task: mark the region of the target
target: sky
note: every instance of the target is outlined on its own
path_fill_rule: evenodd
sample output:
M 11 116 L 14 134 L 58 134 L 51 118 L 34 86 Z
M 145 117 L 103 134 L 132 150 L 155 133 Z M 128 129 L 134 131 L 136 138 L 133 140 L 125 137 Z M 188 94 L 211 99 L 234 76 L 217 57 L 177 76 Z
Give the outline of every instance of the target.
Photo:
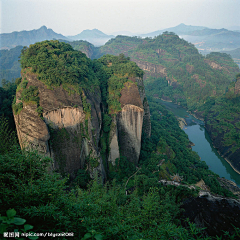
M 1 33 L 8 33 L 17 31 L 37 29 L 44 25 L 53 30 L 66 36 L 78 34 L 84 30 L 97 28 L 107 34 L 120 31 L 129 31 L 133 33 L 148 33 L 154 31 L 176 26 L 182 23 L 195 26 L 204 26 L 212 28 L 228 28 L 231 26 L 240 26 L 240 19 L 239 15 L 240 9 L 240 0 L 0 0 L 0 9 L 1 15 L 0 19 Z

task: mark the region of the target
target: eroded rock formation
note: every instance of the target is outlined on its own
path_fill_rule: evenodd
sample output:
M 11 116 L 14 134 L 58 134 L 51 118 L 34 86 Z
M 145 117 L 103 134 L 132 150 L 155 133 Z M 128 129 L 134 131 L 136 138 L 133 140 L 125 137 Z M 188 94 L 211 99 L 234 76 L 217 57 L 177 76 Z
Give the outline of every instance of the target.
M 37 149 L 40 153 L 55 159 L 52 168 L 58 170 L 63 173 L 69 173 L 73 178 L 79 169 L 88 168 L 92 177 L 97 171 L 104 179 L 106 170 L 100 156 L 99 143 L 101 135 L 102 116 L 101 107 L 101 97 L 100 89 L 96 88 L 94 92 L 87 90 L 83 90 L 82 95 L 75 93 L 69 94 L 62 86 L 49 88 L 45 84 L 38 80 L 37 75 L 27 71 L 21 78 L 28 82 L 25 88 L 36 87 L 38 91 L 39 104 L 31 101 L 27 102 L 22 100 L 22 93 L 23 89 L 19 88 L 16 95 L 16 104 L 22 103 L 23 107 L 20 112 L 14 114 L 16 126 L 20 144 L 22 148 Z M 150 113 L 148 103 L 145 94 L 143 79 L 135 77 L 129 78 L 121 92 L 120 102 L 122 110 L 112 117 L 111 129 L 109 137 L 109 153 L 108 160 L 114 165 L 117 158 L 124 156 L 131 162 L 137 165 L 140 153 L 142 132 L 149 138 L 151 132 Z M 88 117 L 83 105 L 83 97 L 86 97 L 86 103 L 90 104 L 91 108 L 90 118 Z M 40 106 L 42 110 L 41 117 L 38 111 Z
M 113 117 L 110 135 L 110 151 L 109 160 L 114 166 L 116 158 L 120 156 L 125 156 L 131 162 L 137 165 L 140 153 L 141 143 L 142 131 L 144 131 L 147 137 L 150 137 L 151 130 L 150 113 L 148 103 L 146 97 L 143 83 L 143 79 L 139 78 L 129 78 L 132 82 L 126 82 L 121 92 L 120 102 L 122 110 L 115 116 Z
M 73 177 L 78 169 L 83 168 L 86 163 L 88 167 L 94 169 L 99 168 L 103 168 L 97 144 L 99 140 L 101 127 L 101 115 L 100 104 L 101 102 L 100 91 L 97 87 L 94 93 L 84 91 L 87 103 L 91 104 L 91 118 L 87 117 L 83 107 L 82 97 L 78 93 L 70 94 L 61 87 L 49 89 L 42 82 L 37 79 L 37 75 L 32 73 L 27 73 L 22 76 L 28 81 L 26 88 L 33 86 L 38 87 L 39 97 L 39 104 L 42 109 L 42 119 L 37 111 L 37 104 L 33 102 L 23 102 L 23 108 L 20 113 L 14 115 L 20 144 L 22 148 L 27 148 L 36 149 L 41 153 L 49 156 L 54 159 L 54 169 L 58 169 L 63 173 L 70 173 Z M 20 89 L 16 95 L 17 103 L 20 102 L 22 89 Z M 88 159 L 94 159 L 95 163 L 93 167 Z M 103 170 L 99 171 L 104 175 Z

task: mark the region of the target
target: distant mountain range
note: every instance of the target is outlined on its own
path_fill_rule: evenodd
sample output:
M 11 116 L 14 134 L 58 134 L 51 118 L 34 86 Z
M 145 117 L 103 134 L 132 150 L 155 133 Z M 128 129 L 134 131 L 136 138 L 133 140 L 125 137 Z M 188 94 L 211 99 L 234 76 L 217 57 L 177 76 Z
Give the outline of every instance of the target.
M 208 53 L 214 51 L 228 51 L 233 50 L 240 47 L 240 33 L 238 30 L 234 31 L 231 31 L 227 29 L 221 28 L 223 29 L 211 29 L 206 27 L 200 26 L 195 26 L 180 24 L 178 26 L 157 31 L 146 34 L 139 35 L 142 37 L 154 37 L 165 32 L 173 32 L 181 37 L 186 40 L 192 43 L 203 53 Z
M 177 26 L 156 31 L 145 34 L 142 34 L 139 36 L 144 37 L 154 37 L 159 35 L 166 31 L 169 32 L 173 32 L 178 35 L 187 35 L 192 32 L 201 30 L 206 29 L 206 27 L 198 26 L 196 26 L 186 25 L 182 23 Z
M 52 29 L 48 29 L 46 26 L 42 26 L 42 27 L 36 30 L 24 31 L 8 33 L 4 33 L 0 34 L 1 41 L 0 43 L 1 49 L 8 49 L 13 48 L 19 45 L 26 46 L 28 46 L 33 43 L 42 41 L 46 40 L 61 39 L 67 39 L 66 37 L 60 34 L 55 33 Z
M 224 28 L 220 29 L 212 29 L 202 26 L 196 26 L 186 25 L 182 23 L 177 26 L 156 31 L 145 34 L 136 34 L 125 31 L 120 32 L 116 32 L 115 35 L 108 35 L 104 33 L 97 29 L 85 30 L 78 34 L 73 36 L 64 36 L 64 35 L 55 33 L 52 29 L 49 29 L 45 26 L 40 27 L 42 28 L 36 30 L 7 33 L 0 34 L 1 42 L 0 49 L 9 49 L 13 48 L 18 45 L 27 46 L 33 43 L 38 42 L 45 40 L 59 39 L 60 41 L 70 42 L 78 40 L 82 40 L 87 41 L 95 46 L 99 46 L 103 45 L 108 41 L 118 35 L 138 36 L 143 38 L 148 37 L 155 37 L 165 32 L 173 32 L 188 41 L 192 43 L 203 53 L 208 53 L 212 51 L 230 51 L 236 49 L 240 47 L 240 33 L 237 26 L 233 27 L 237 30 L 233 31 Z

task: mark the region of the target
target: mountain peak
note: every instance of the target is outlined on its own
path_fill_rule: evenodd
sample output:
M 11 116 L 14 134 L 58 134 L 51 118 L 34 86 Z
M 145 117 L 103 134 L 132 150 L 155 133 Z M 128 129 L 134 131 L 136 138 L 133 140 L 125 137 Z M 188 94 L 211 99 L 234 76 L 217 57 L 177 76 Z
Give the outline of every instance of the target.
M 47 28 L 44 24 L 42 27 L 39 28 L 42 29 L 47 30 Z

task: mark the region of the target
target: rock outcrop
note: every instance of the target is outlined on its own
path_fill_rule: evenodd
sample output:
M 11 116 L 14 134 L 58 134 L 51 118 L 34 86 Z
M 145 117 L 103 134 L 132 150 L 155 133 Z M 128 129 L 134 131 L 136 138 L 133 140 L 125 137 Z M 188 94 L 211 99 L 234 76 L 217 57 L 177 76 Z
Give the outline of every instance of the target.
M 194 223 L 201 228 L 205 228 L 203 231 L 206 236 L 223 236 L 224 231 L 228 231 L 231 237 L 235 231 L 234 227 L 240 228 L 240 203 L 238 200 L 227 198 L 222 197 L 214 196 L 207 192 L 203 193 L 203 191 L 198 198 L 191 198 L 184 201 L 182 207 L 185 211 L 182 214 L 184 218 L 189 218 L 190 222 Z M 186 222 L 183 221 L 183 225 L 187 226 Z M 227 236 L 222 239 L 229 239 Z
M 151 75 L 161 76 L 165 76 L 166 78 L 167 74 L 167 71 L 165 67 L 161 65 L 158 65 L 154 64 L 144 61 L 134 60 L 139 67 L 147 73 Z
M 135 77 L 137 78 L 129 78 L 132 82 L 126 82 L 121 92 L 120 102 L 122 110 L 115 116 L 113 116 L 111 129 L 110 136 L 110 149 L 109 160 L 114 166 L 116 158 L 120 156 L 125 156 L 131 162 L 137 165 L 140 153 L 142 132 L 143 130 L 147 137 L 150 137 L 151 130 L 150 113 L 148 103 L 145 94 L 143 82 L 143 79 Z
M 42 119 L 37 112 L 37 104 L 33 102 L 23 102 L 23 108 L 19 114 L 14 114 L 16 126 L 20 144 L 22 148 L 26 147 L 36 149 L 41 153 L 49 156 L 54 159 L 53 169 L 58 169 L 63 173 L 70 173 L 73 177 L 77 170 L 83 168 L 87 164 L 89 168 L 93 168 L 89 159 L 94 159 L 95 162 L 94 167 L 103 168 L 97 144 L 99 140 L 102 120 L 101 117 L 100 102 L 101 104 L 100 90 L 96 87 L 94 94 L 85 90 L 86 101 L 91 105 L 91 118 L 87 118 L 86 114 L 83 108 L 82 96 L 76 93 L 70 95 L 67 91 L 60 87 L 48 89 L 47 86 L 37 79 L 37 75 L 32 73 L 27 73 L 22 75 L 28 82 L 26 88 L 33 86 L 38 88 L 39 95 L 39 104 L 42 109 Z M 21 94 L 23 90 L 21 89 L 16 93 L 17 103 L 20 102 Z M 99 170 L 102 174 L 104 172 Z
M 145 94 L 143 82 L 143 71 L 122 54 L 118 57 L 112 56 L 104 57 L 97 62 L 93 62 L 83 54 L 71 49 L 71 46 L 56 41 L 50 42 L 46 41 L 29 47 L 23 54 L 22 66 L 26 66 L 22 71 L 22 77 L 18 87 L 15 101 L 13 105 L 15 121 L 20 144 L 22 148 L 35 149 L 41 153 L 54 159 L 52 169 L 68 175 L 74 178 L 80 168 L 87 170 L 92 178 L 96 174 L 102 177 L 103 182 L 106 177 L 110 163 L 114 165 L 117 158 L 126 157 L 128 161 L 138 165 L 141 147 L 141 141 L 143 130 L 145 137 L 150 137 L 151 129 L 149 106 Z M 45 65 L 47 61 L 43 54 L 51 63 L 55 62 L 55 66 Z M 38 60 L 39 70 L 35 65 Z M 62 56 L 58 50 L 62 51 Z M 49 51 L 48 56 L 45 51 Z

